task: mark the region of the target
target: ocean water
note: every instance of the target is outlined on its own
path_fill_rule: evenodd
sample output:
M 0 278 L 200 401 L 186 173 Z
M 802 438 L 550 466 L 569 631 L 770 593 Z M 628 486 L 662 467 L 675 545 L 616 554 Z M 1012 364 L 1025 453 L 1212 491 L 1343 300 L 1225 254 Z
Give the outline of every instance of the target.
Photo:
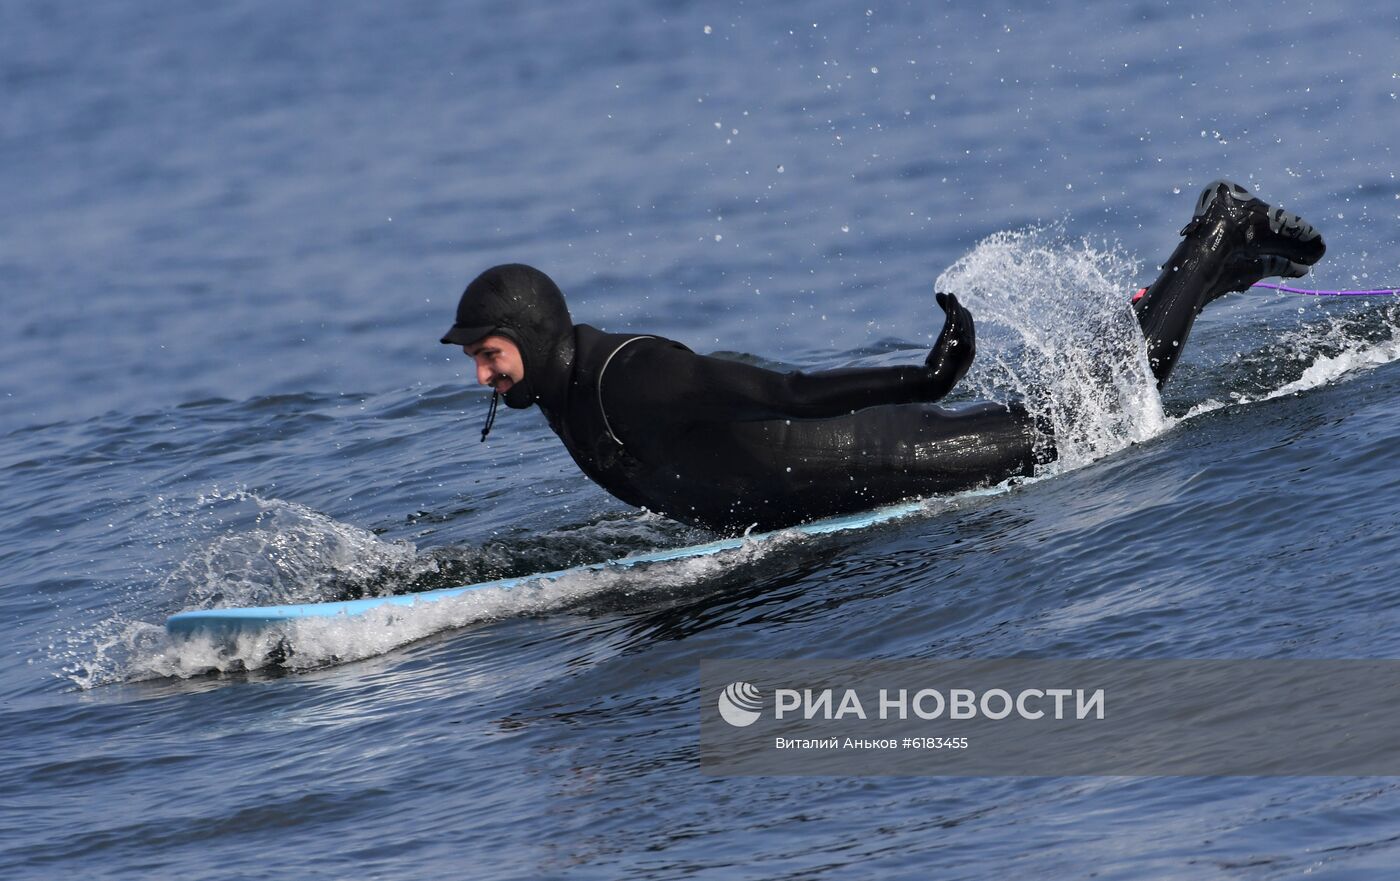
M 8 632 L 0 673 L 0 877 L 19 878 L 1106 878 L 1392 878 L 1400 861 L 1400 794 L 1392 778 L 725 778 L 700 771 L 698 661 L 729 657 L 1388 658 L 1400 653 L 1400 363 L 1397 300 L 1304 297 L 1258 291 L 1212 304 L 1162 396 L 1149 383 L 1126 298 L 1170 251 L 1202 185 L 1228 175 L 1319 225 L 1330 251 L 1307 284 L 1330 288 L 1397 286 L 1398 15 L 1360 2 L 1002 4 L 531 3 L 85 4 L 0 0 L 0 299 L 0 612 Z M 425 589 L 549 569 L 712 537 L 622 505 L 582 477 L 537 412 L 504 412 L 488 443 L 477 442 L 487 400 L 463 355 L 437 343 L 464 283 L 489 264 L 530 261 L 560 281 L 577 319 L 616 331 L 639 329 L 785 369 L 913 362 L 941 327 L 934 284 L 959 292 L 979 321 L 979 360 L 958 399 L 1036 392 L 1065 449 L 1046 479 L 930 503 L 921 515 L 856 534 L 764 543 L 727 556 L 478 597 L 380 626 L 344 623 L 292 633 L 289 653 L 168 641 L 161 623 L 176 610 Z

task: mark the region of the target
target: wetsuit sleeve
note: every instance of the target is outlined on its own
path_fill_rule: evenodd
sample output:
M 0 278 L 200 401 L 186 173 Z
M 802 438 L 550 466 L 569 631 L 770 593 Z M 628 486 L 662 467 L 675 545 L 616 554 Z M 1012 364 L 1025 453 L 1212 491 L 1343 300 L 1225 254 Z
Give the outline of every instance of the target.
M 750 365 L 696 354 L 668 341 L 658 340 L 637 343 L 606 380 L 609 409 L 615 404 L 625 409 L 662 407 L 672 411 L 671 415 L 694 421 L 751 421 L 787 418 L 813 419 L 834 417 L 872 406 L 934 401 L 944 396 L 949 389 L 929 367 L 892 367 L 780 373 Z

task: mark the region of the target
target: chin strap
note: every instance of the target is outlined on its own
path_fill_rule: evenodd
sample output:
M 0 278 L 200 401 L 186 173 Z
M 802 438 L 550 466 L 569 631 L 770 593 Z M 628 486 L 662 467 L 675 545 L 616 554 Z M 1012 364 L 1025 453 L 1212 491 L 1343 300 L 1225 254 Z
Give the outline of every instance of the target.
M 481 442 L 485 442 L 489 433 L 493 426 L 497 413 L 500 396 L 500 393 L 493 388 L 493 393 L 490 404 L 487 418 L 482 430 L 481 438 Z

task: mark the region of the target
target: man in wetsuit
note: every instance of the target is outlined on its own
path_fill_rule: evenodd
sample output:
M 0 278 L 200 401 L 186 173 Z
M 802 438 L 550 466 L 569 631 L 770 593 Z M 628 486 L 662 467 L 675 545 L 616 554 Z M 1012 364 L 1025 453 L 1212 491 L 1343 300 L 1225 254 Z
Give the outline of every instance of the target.
M 951 293 L 936 296 L 946 315 L 944 327 L 923 365 L 782 373 L 694 353 L 678 342 L 648 335 L 607 333 L 573 321 L 558 288 L 542 271 L 513 263 L 489 269 L 468 285 L 443 343 L 461 346 L 476 361 L 478 381 L 494 389 L 484 440 L 501 397 L 513 409 L 537 404 L 580 468 L 613 496 L 688 523 L 723 531 L 776 528 L 915 497 L 955 492 L 1033 473 L 1036 465 L 1054 460 L 1053 439 L 1020 404 L 981 403 L 951 408 L 935 406 L 969 370 L 976 350 L 973 318 Z M 1164 384 L 1184 346 L 1196 316 L 1213 299 L 1271 276 L 1300 277 L 1326 250 L 1320 235 L 1301 218 L 1265 204 L 1237 184 L 1219 180 L 1206 188 L 1159 278 L 1133 299 L 1157 384 Z

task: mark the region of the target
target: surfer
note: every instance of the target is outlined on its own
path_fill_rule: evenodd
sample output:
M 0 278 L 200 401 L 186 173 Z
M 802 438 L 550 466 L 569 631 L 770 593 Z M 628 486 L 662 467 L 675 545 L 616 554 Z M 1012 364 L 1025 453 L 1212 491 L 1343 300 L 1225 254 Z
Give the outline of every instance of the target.
M 494 389 L 482 441 L 492 428 L 500 398 L 517 410 L 537 404 L 583 472 L 622 501 L 717 531 L 776 528 L 911 498 L 955 492 L 1027 475 L 1056 457 L 1049 430 L 1017 402 L 936 406 L 969 370 L 976 352 L 973 318 L 953 294 L 936 294 L 946 322 L 923 365 L 783 373 L 695 353 L 678 342 L 650 335 L 607 333 L 572 320 L 561 292 L 547 275 L 529 266 L 510 264 L 488 269 L 467 286 L 443 343 L 460 346 L 475 360 L 478 380 Z M 1150 365 L 1159 387 L 1167 381 L 1199 312 L 1214 299 L 1272 276 L 1301 277 L 1325 252 L 1322 237 L 1301 218 L 1266 204 L 1237 184 L 1220 180 L 1207 186 L 1159 278 L 1132 298 L 1145 337 Z

